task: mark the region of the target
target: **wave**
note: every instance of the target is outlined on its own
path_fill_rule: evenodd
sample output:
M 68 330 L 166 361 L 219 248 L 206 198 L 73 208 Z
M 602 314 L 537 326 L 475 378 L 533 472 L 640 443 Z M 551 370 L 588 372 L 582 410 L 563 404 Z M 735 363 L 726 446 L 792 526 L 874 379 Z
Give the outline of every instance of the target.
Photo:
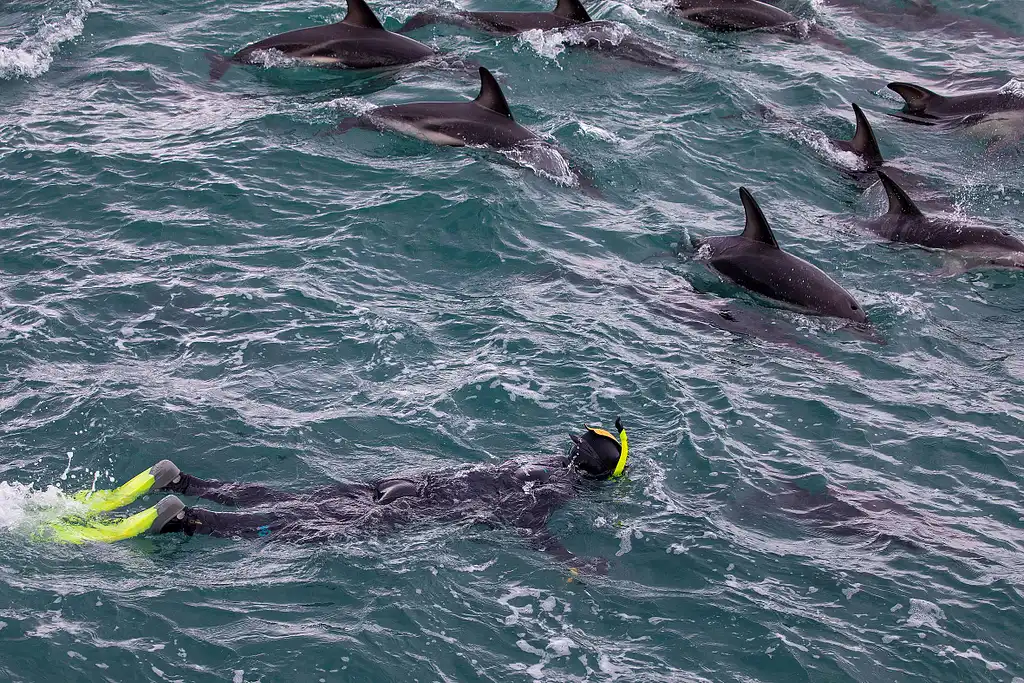
M 37 78 L 49 70 L 53 62 L 54 56 L 60 45 L 81 35 L 84 29 L 85 19 L 94 6 L 94 0 L 74 0 L 71 8 L 63 17 L 51 22 L 45 18 L 41 19 L 42 26 L 36 33 L 25 38 L 19 47 L 15 48 L 0 46 L 0 80 L 10 80 L 21 78 Z

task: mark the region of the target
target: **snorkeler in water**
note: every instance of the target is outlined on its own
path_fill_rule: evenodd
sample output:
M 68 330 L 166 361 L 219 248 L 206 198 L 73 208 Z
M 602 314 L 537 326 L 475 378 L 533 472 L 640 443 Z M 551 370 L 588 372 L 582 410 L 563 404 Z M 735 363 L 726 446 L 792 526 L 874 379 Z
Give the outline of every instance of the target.
M 587 427 L 585 433 L 570 436 L 573 444 L 567 455 L 546 458 L 526 464 L 511 461 L 495 466 L 484 466 L 390 478 L 368 483 L 339 483 L 307 493 L 284 492 L 260 485 L 206 480 L 181 472 L 170 460 L 163 460 L 115 490 L 79 492 L 72 497 L 89 509 L 85 516 L 51 523 L 48 532 L 55 540 L 74 543 L 118 541 L 145 533 L 175 533 L 252 538 L 271 537 L 296 542 L 317 542 L 339 537 L 386 533 L 399 527 L 425 521 L 442 522 L 464 521 L 513 529 L 528 538 L 533 547 L 570 564 L 604 568 L 604 559 L 583 561 L 567 549 L 546 527 L 551 515 L 593 482 L 622 476 L 628 457 L 628 439 L 620 420 L 616 419 L 617 436 L 603 429 Z M 155 490 L 208 500 L 225 506 L 255 508 L 242 512 L 223 512 L 185 505 L 176 495 L 169 495 L 151 508 L 117 521 L 102 520 L 97 513 L 118 509 Z

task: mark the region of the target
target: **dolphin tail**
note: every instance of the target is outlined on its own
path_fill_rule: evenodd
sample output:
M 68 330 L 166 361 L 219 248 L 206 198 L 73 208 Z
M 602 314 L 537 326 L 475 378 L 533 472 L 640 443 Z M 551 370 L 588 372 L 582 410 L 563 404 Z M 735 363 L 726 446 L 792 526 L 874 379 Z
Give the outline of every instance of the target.
M 924 112 L 930 103 L 942 99 L 941 96 L 923 87 L 908 83 L 898 82 L 891 82 L 887 87 L 895 92 L 905 100 L 907 108 L 910 112 Z
M 205 55 L 210 64 L 210 73 L 209 78 L 211 82 L 218 81 L 227 72 L 231 65 L 231 59 L 212 51 L 207 51 Z

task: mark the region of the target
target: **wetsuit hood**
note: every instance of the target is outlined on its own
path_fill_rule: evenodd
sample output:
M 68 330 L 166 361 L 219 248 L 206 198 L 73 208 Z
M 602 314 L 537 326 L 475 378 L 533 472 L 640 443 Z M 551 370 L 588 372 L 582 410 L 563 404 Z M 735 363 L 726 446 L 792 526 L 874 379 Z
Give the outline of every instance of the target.
M 569 453 L 572 464 L 581 471 L 596 478 L 605 478 L 622 475 L 628 455 L 628 443 L 621 423 L 617 418 L 615 427 L 620 431 L 618 440 L 609 432 L 602 429 L 587 427 L 587 431 L 581 435 L 570 435 L 574 445 Z

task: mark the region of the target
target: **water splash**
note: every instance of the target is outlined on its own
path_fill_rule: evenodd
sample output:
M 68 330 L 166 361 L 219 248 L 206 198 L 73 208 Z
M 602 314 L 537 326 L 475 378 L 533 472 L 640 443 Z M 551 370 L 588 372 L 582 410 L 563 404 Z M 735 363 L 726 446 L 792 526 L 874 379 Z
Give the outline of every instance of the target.
M 863 159 L 854 152 L 842 150 L 835 146 L 827 135 L 817 130 L 805 128 L 790 131 L 789 136 L 797 142 L 807 146 L 817 154 L 833 164 L 854 171 L 867 171 L 867 166 Z
M 1017 97 L 1024 98 L 1024 77 L 1015 77 L 998 89 L 1000 93 L 1011 94 Z
M 61 44 L 77 37 L 82 34 L 86 17 L 94 6 L 94 0 L 75 0 L 71 8 L 64 17 L 52 22 L 42 19 L 42 26 L 37 33 L 25 38 L 19 47 L 15 48 L 0 46 L 0 79 L 11 80 L 18 78 L 37 78 L 49 70 L 53 62 L 54 56 Z
M 554 31 L 544 31 L 540 29 L 532 29 L 519 34 L 520 46 L 530 46 L 538 55 L 557 62 L 557 58 L 565 51 L 567 40 L 565 33 Z M 518 52 L 519 45 L 516 49 Z
M 66 497 L 60 488 L 51 485 L 43 489 L 37 489 L 33 486 L 14 482 L 0 481 L 0 532 L 29 533 L 45 523 L 72 514 L 80 513 L 86 510 L 84 506 Z

